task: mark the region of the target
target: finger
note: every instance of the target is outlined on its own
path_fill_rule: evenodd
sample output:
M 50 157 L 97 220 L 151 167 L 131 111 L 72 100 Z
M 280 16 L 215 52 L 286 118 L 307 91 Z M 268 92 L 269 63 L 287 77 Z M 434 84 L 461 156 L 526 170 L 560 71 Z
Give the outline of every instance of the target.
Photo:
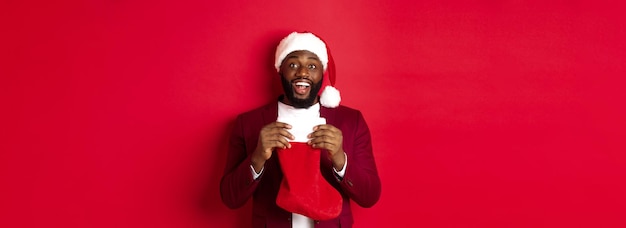
M 326 136 L 329 137 L 334 138 L 338 137 L 338 134 L 339 133 L 328 130 L 318 130 L 313 132 L 308 135 L 308 138 L 313 138 Z
M 264 131 L 268 133 L 277 133 L 281 130 L 285 130 L 287 128 L 282 127 L 278 127 L 274 125 L 270 126 L 269 126 L 265 128 L 264 127 Z
M 338 145 L 338 142 L 332 138 L 331 138 L 324 136 L 322 137 L 317 137 L 313 138 L 307 142 L 311 145 L 316 145 L 316 147 L 323 147 L 327 145 Z
M 284 140 L 284 137 L 283 140 L 273 140 L 265 142 L 268 144 L 263 144 L 267 146 L 267 148 L 280 148 L 284 149 L 286 148 L 290 148 L 291 146 L 288 141 Z
M 292 126 L 286 123 L 280 122 L 275 122 L 270 125 L 273 125 L 275 127 L 279 128 L 283 128 L 290 129 L 292 128 Z
M 328 124 L 320 124 L 322 125 L 318 125 L 313 128 L 314 131 L 320 130 L 324 130 L 339 131 L 339 129 L 332 125 Z
M 291 145 L 287 139 L 283 137 L 279 137 L 281 138 L 278 140 L 283 146 L 282 145 L 283 150 L 285 148 L 291 148 Z
M 308 142 L 310 145 L 314 145 L 314 147 L 319 148 L 333 149 L 333 147 L 338 148 L 341 146 L 342 140 L 341 138 L 332 137 L 326 136 L 319 136 L 321 137 L 316 137 L 309 140 Z
M 295 138 L 290 132 L 284 129 L 280 129 L 279 134 L 284 137 L 289 139 L 294 140 Z
M 279 122 L 273 122 L 263 127 L 261 131 L 264 132 L 269 132 L 274 131 L 278 129 L 291 129 L 291 125 L 285 123 Z
M 327 142 L 320 142 L 316 143 L 313 143 L 311 146 L 314 148 L 323 149 L 327 150 L 330 154 L 334 154 L 336 150 L 337 146 L 334 144 Z
M 273 128 L 269 129 L 265 130 L 267 131 L 262 132 L 262 136 L 267 137 L 269 137 L 273 135 L 279 135 L 293 140 L 294 138 L 294 136 L 288 131 L 284 128 Z
M 264 138 L 263 140 L 267 142 L 274 141 L 279 141 L 285 144 L 286 145 L 290 144 L 289 143 L 288 138 L 284 136 L 279 134 L 272 134 L 274 135 L 269 135 Z
M 341 130 L 337 128 L 332 125 L 326 124 L 322 125 L 318 125 L 313 128 L 315 133 L 316 132 L 322 131 L 324 132 L 329 131 L 327 132 L 332 132 L 333 134 L 340 135 L 342 134 Z
M 316 142 L 325 142 L 330 143 L 334 141 L 334 137 L 333 137 L 329 135 L 321 135 L 317 137 L 315 137 L 312 139 Z

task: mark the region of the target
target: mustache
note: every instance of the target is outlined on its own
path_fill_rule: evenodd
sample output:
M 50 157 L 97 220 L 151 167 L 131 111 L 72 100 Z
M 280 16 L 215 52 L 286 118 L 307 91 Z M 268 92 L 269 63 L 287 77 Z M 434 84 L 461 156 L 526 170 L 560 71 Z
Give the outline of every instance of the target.
M 296 82 L 296 81 L 300 81 L 305 80 L 307 81 L 312 85 L 315 83 L 310 79 L 302 77 L 298 77 L 296 78 L 291 80 L 290 83 L 292 83 L 292 84 Z

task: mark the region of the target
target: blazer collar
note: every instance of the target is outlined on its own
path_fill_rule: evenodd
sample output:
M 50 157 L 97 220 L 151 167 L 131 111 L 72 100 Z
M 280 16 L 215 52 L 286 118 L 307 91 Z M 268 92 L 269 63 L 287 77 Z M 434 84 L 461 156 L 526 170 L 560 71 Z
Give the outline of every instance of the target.
M 334 123 L 336 111 L 337 108 L 328 108 L 321 106 L 320 109 L 320 116 L 323 117 L 327 120 L 327 124 L 337 125 Z
M 278 114 L 278 105 L 277 101 L 275 101 L 265 106 L 263 112 L 262 118 L 263 118 L 264 123 L 268 124 L 277 120 Z

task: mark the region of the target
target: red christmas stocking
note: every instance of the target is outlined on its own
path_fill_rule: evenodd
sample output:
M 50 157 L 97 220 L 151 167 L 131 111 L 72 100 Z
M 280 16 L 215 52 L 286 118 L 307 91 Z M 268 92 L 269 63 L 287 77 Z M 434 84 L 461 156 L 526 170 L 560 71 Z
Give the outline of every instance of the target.
M 281 168 L 284 174 L 276 201 L 277 205 L 288 211 L 306 216 L 315 220 L 326 220 L 336 218 L 340 213 L 342 209 L 342 198 L 339 192 L 325 180 L 320 171 L 320 156 L 321 150 L 313 148 L 308 144 L 301 142 L 291 142 L 291 148 L 277 150 Z

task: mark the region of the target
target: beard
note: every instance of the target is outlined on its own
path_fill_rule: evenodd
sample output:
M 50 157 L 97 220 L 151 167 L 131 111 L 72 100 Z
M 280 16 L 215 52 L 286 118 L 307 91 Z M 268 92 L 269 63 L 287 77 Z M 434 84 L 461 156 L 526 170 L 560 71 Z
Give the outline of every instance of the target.
M 310 107 L 315 103 L 318 93 L 322 86 L 323 78 L 315 85 L 311 80 L 311 87 L 310 92 L 308 97 L 304 99 L 296 98 L 295 96 L 295 92 L 292 85 L 293 81 L 298 80 L 303 78 L 297 78 L 289 82 L 282 74 L 280 75 L 282 87 L 286 97 L 293 107 L 298 108 L 306 108 Z

